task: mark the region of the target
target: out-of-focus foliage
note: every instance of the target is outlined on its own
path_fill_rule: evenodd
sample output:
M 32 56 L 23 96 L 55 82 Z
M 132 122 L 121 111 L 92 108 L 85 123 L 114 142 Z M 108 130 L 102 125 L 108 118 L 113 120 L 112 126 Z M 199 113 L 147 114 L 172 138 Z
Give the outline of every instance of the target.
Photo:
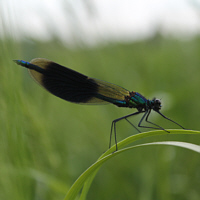
M 67 191 L 76 178 L 102 154 L 108 147 L 110 128 L 112 120 L 135 111 L 134 109 L 121 108 L 111 105 L 105 105 L 87 106 L 69 103 L 58 98 L 47 92 L 32 80 L 26 70 L 15 64 L 11 59 L 22 59 L 28 61 L 36 57 L 46 58 L 76 70 L 86 75 L 114 83 L 130 90 L 139 92 L 149 99 L 154 97 L 161 98 L 163 103 L 162 113 L 189 129 L 199 130 L 200 110 L 200 39 L 196 38 L 189 41 L 180 41 L 173 39 L 164 39 L 160 37 L 155 38 L 130 44 L 109 44 L 105 46 L 90 48 L 80 48 L 68 49 L 57 41 L 42 43 L 35 41 L 16 43 L 6 40 L 1 41 L 0 70 L 0 175 L 0 198 L 5 200 L 12 199 L 20 200 L 35 199 L 63 199 Z M 89 193 L 88 198 L 97 200 L 108 199 L 135 199 L 139 200 L 148 199 L 176 200 L 183 199 L 198 200 L 200 196 L 200 162 L 199 155 L 190 151 L 173 147 L 159 147 L 142 148 L 115 158 L 101 169 L 96 178 Z M 117 135 L 119 140 L 137 132 L 125 121 L 117 123 Z M 184 141 L 199 144 L 200 139 L 198 135 L 172 136 L 168 135 L 156 138 L 157 142 L 163 139 Z M 178 128 L 173 124 L 152 113 L 151 120 L 165 128 Z M 137 124 L 141 116 L 131 118 L 132 123 Z M 147 141 L 155 141 L 155 138 L 151 138 Z

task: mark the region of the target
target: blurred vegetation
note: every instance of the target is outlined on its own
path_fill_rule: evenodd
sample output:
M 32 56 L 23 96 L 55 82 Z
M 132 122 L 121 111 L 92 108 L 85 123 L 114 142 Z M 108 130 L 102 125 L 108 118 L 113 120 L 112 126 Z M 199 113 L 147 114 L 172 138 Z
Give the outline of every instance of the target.
M 35 199 L 63 199 L 69 188 L 79 175 L 97 159 L 108 147 L 111 122 L 117 118 L 136 111 L 111 105 L 97 106 L 72 104 L 56 97 L 47 92 L 33 81 L 25 69 L 15 64 L 11 59 L 22 59 L 28 61 L 37 57 L 41 57 L 49 59 L 78 71 L 89 76 L 104 80 L 141 93 L 147 98 L 162 98 L 163 105 L 162 113 L 189 129 L 199 130 L 200 110 L 200 38 L 184 41 L 173 39 L 164 39 L 158 35 L 148 40 L 131 43 L 112 43 L 102 46 L 90 48 L 82 46 L 69 49 L 57 40 L 46 42 L 40 42 L 32 40 L 21 42 L 14 42 L 10 40 L 1 40 L 0 67 L 0 124 L 1 130 L 0 137 L 0 198 L 5 200 L 12 199 L 20 200 Z M 200 200 L 200 160 L 198 154 L 184 149 L 166 146 L 168 147 L 144 147 L 115 158 L 104 166 L 95 179 L 89 194 L 88 199 L 100 200 L 105 199 L 131 199 L 144 200 L 149 199 L 156 200 L 183 199 Z M 173 140 L 186 141 L 200 145 L 200 137 L 196 135 L 172 136 L 166 136 L 148 139 L 148 141 Z M 119 140 L 137 132 L 125 120 L 117 124 L 117 135 Z M 165 128 L 178 128 L 177 126 L 157 115 L 152 113 L 151 120 Z M 141 116 L 131 118 L 132 123 L 137 124 Z

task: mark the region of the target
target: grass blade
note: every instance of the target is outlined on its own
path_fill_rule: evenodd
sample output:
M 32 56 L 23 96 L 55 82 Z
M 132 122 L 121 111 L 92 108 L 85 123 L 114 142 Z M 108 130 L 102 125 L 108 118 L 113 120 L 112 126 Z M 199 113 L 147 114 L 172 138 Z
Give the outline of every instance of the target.
M 77 179 L 70 189 L 64 200 L 72 200 L 76 198 L 82 187 L 84 185 L 81 196 L 80 195 L 80 200 L 84 200 L 86 197 L 87 193 L 94 178 L 96 174 L 100 168 L 106 161 L 123 152 L 134 149 L 134 148 L 152 145 L 169 145 L 176 146 L 192 150 L 196 152 L 200 153 L 200 146 L 193 144 L 184 142 L 174 141 L 155 142 L 151 143 L 147 143 L 136 145 L 127 148 L 121 149 L 125 146 L 135 141 L 152 136 L 160 135 L 173 134 L 200 134 L 200 131 L 184 130 L 170 130 L 170 133 L 166 133 L 165 131 L 159 130 L 157 131 L 153 131 L 141 133 L 134 135 L 131 136 L 118 143 L 118 148 L 120 149 L 116 152 L 114 152 L 115 148 L 115 145 L 113 146 L 106 152 L 92 165 Z

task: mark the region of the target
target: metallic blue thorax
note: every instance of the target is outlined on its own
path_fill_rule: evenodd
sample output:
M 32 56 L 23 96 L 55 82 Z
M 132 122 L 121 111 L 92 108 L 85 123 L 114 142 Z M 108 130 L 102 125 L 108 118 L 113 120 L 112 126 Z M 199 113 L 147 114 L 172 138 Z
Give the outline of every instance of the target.
M 143 106 L 141 107 L 145 107 L 146 106 L 148 101 L 145 97 L 140 94 L 136 92 L 132 93 L 134 92 L 130 93 L 130 100 L 128 102 L 128 106 L 133 108 L 137 108 Z
M 107 98 L 105 96 L 103 97 L 99 95 L 98 97 L 104 100 L 112 103 L 118 106 L 118 107 L 122 107 L 137 108 L 138 110 L 142 110 L 147 108 L 149 103 L 151 102 L 145 98 L 145 97 L 140 94 L 136 92 L 130 92 L 130 95 L 124 97 L 124 100 L 119 100 L 115 99 Z

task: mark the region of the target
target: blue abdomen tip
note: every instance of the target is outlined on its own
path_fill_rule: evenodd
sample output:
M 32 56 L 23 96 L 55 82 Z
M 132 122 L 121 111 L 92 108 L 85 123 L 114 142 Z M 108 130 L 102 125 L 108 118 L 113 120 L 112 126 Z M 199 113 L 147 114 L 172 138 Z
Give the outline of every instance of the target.
M 12 60 L 17 64 L 22 66 L 26 66 L 30 64 L 30 63 L 23 60 Z

